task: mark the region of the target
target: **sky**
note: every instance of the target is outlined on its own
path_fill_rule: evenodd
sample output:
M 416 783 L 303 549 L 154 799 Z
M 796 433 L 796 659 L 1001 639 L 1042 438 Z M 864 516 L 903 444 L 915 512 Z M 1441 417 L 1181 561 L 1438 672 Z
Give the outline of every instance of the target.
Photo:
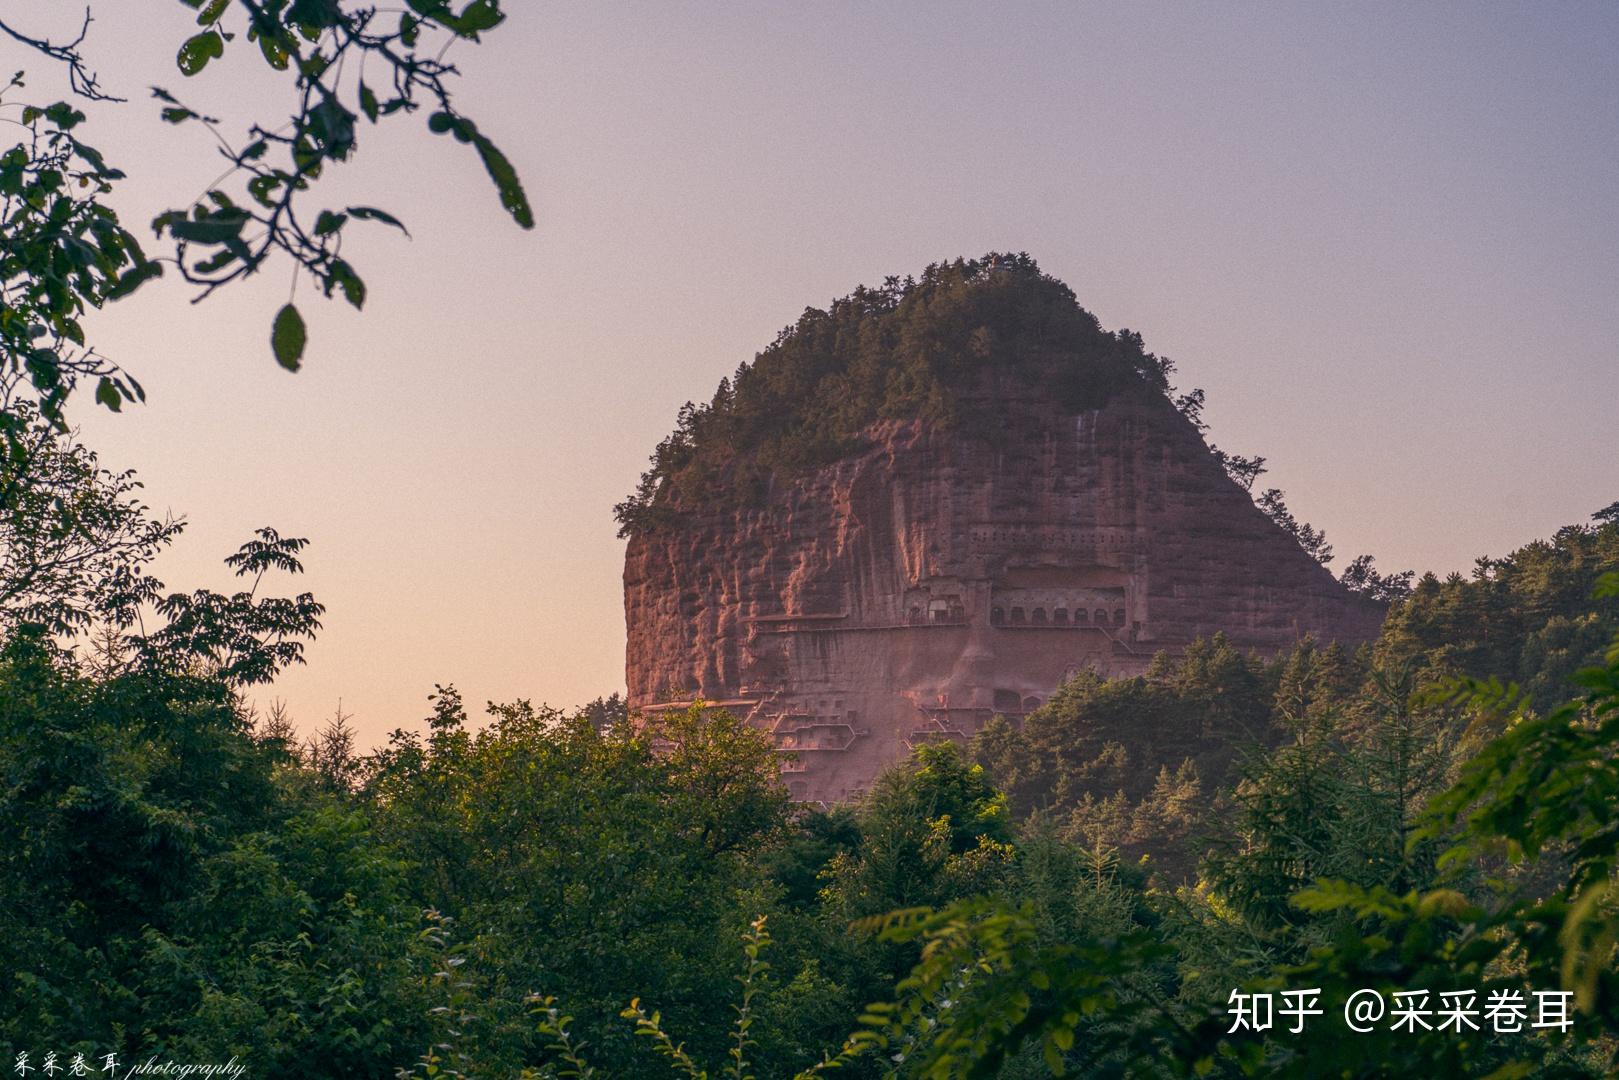
M 85 403 L 72 416 L 108 465 L 139 470 L 149 503 L 190 523 L 155 571 L 174 588 L 231 587 L 221 560 L 262 524 L 311 539 L 302 581 L 329 609 L 307 663 L 252 696 L 283 699 L 306 731 L 343 709 L 367 746 L 425 718 L 435 684 L 457 684 L 470 705 L 524 698 L 568 708 L 623 687 L 622 547 L 612 515 L 685 400 L 700 400 L 809 306 L 958 255 L 1027 250 L 1109 328 L 1130 327 L 1178 364 L 1181 389 L 1204 387 L 1212 440 L 1233 453 L 1263 454 L 1296 515 L 1325 530 L 1343 563 L 1366 551 L 1385 569 L 1466 570 L 1619 500 L 1619 7 L 1609 4 L 957 4 L 509 3 L 509 20 L 477 46 L 456 46 L 460 104 L 511 157 L 537 210 L 535 230 L 514 227 L 471 151 L 409 121 L 362 133 L 359 155 L 330 179 L 331 204 L 373 203 L 406 220 L 411 240 L 378 226 L 347 241 L 371 294 L 363 314 L 298 291 L 312 337 L 301 373 L 279 370 L 268 351 L 268 326 L 292 279 L 286 265 L 198 304 L 181 281 L 161 281 L 90 319 L 91 339 L 143 381 L 150 403 L 115 417 Z M 197 196 L 220 171 L 204 131 L 160 124 L 145 88 L 158 83 L 230 123 L 287 115 L 285 89 L 242 47 L 187 80 L 172 65 L 193 13 L 169 0 L 98 0 L 86 52 L 124 106 L 94 108 L 85 136 L 130 175 L 115 203 L 134 224 Z M 60 74 L 5 42 L 0 63 L 29 69 L 31 97 L 61 96 Z M 56 33 L 58 12 L 28 4 L 31 29 Z

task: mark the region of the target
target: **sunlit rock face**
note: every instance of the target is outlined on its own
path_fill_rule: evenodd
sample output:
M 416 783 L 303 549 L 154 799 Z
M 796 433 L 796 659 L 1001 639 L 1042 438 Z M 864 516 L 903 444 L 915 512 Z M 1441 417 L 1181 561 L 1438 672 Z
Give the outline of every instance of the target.
M 690 509 L 679 526 L 632 535 L 626 558 L 627 679 L 631 708 L 649 713 L 698 699 L 727 706 L 773 735 L 794 798 L 830 803 L 852 798 L 920 742 L 968 738 L 997 713 L 1018 717 L 1042 703 L 1064 679 L 1087 667 L 1111 676 L 1143 673 L 1154 654 L 1222 631 L 1240 648 L 1274 654 L 1304 635 L 1356 644 L 1376 635 L 1383 608 L 1348 591 L 1265 516 L 1211 455 L 1196 429 L 1161 395 L 1126 395 L 1098 409 L 1064 412 L 1030 388 L 1007 412 L 1017 419 L 1003 431 L 970 434 L 913 421 L 886 421 L 869 429 L 863 450 L 806 475 L 774 481 L 759 506 Z

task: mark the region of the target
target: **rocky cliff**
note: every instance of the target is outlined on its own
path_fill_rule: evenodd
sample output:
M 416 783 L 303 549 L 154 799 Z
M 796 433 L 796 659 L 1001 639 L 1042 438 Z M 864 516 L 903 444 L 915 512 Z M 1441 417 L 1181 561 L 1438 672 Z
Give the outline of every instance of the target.
M 1087 667 L 1111 676 L 1141 673 L 1155 654 L 1223 630 L 1238 647 L 1276 653 L 1307 632 L 1322 640 L 1360 642 L 1376 635 L 1383 609 L 1345 589 L 1254 505 L 1159 386 L 1099 378 L 1112 389 L 1076 406 L 1074 394 L 1054 394 L 1040 364 L 1018 368 L 987 361 L 956 376 L 953 421 L 897 417 L 862 424 L 840 457 L 808 468 L 767 470 L 746 499 L 722 497 L 725 481 L 761 455 L 756 448 L 730 446 L 706 488 L 661 484 L 652 500 L 667 512 L 656 524 L 632 528 L 624 573 L 629 705 L 646 713 L 700 699 L 726 705 L 774 734 L 794 797 L 827 803 L 852 797 L 920 741 L 971 737 L 995 712 L 1018 717 L 1039 704 L 1066 678 Z M 971 288 L 1003 287 L 981 271 L 953 284 L 972 311 Z M 971 318 L 955 330 L 962 341 L 976 340 Z

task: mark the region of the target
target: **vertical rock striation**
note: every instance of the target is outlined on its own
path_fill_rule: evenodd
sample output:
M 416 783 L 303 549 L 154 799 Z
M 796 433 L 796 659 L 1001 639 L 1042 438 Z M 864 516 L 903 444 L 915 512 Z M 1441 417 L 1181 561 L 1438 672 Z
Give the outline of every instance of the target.
M 649 713 L 701 699 L 731 708 L 774 735 L 794 798 L 832 803 L 852 797 L 922 741 L 968 738 L 996 713 L 1017 717 L 1042 703 L 1064 679 L 1087 667 L 1111 676 L 1140 674 L 1155 654 L 1222 631 L 1240 648 L 1281 652 L 1304 634 L 1350 643 L 1376 636 L 1382 606 L 1349 592 L 1260 511 L 1211 453 L 1197 430 L 1162 392 L 1115 392 L 1091 407 L 1064 406 L 1047 393 L 1042 378 L 971 378 L 963 400 L 993 397 L 989 429 L 917 419 L 881 419 L 861 427 L 848 454 L 815 468 L 769 474 L 757 498 L 738 500 L 664 493 L 669 522 L 631 531 L 624 572 L 629 704 Z

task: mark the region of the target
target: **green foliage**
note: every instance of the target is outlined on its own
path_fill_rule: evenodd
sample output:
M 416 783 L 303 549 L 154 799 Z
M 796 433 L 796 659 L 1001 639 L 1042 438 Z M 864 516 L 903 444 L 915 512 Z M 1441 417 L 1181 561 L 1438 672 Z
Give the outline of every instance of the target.
M 1296 903 L 1307 911 L 1352 914 L 1358 933 L 1345 934 L 1299 969 L 1298 975 L 1340 986 L 1457 986 L 1485 990 L 1530 987 L 1571 990 L 1575 1007 L 1571 1032 L 1490 1045 L 1433 1034 L 1400 1046 L 1400 1060 L 1412 1067 L 1446 1070 L 1496 1068 L 1504 1075 L 1610 1075 L 1619 1062 L 1619 981 L 1614 962 L 1619 920 L 1611 896 L 1619 844 L 1611 808 L 1619 787 L 1619 649 L 1616 639 L 1601 665 L 1583 669 L 1575 679 L 1586 693 L 1541 719 L 1525 713 L 1515 689 L 1458 679 L 1440 697 L 1490 713 L 1506 708 L 1507 731 L 1466 762 L 1458 782 L 1434 798 L 1409 847 L 1433 843 L 1460 827 L 1460 839 L 1441 860 L 1456 876 L 1504 851 L 1514 861 L 1560 856 L 1551 890 L 1498 882 L 1478 904 L 1451 885 L 1400 893 L 1333 880 L 1299 894 Z M 1612 596 L 1619 579 L 1608 575 L 1599 591 Z
M 251 584 L 234 596 L 130 591 L 148 549 L 109 541 L 94 572 L 39 589 L 94 616 L 93 662 L 81 662 L 36 619 L 8 623 L 0 671 L 0 899 L 14 926 L 0 941 L 0 1048 L 245 1061 L 270 1071 L 381 1077 L 849 1077 L 1611 1075 L 1619 1042 L 1619 825 L 1619 641 L 1612 632 L 1614 522 L 1603 520 L 1501 560 L 1471 582 L 1425 583 L 1398 605 L 1381 642 L 1356 654 L 1307 640 L 1273 662 L 1242 655 L 1217 636 L 1126 681 L 1080 675 L 1022 723 L 992 722 L 967 751 L 951 742 L 921 746 L 854 805 L 825 813 L 789 806 L 768 739 L 730 714 L 701 706 L 654 719 L 629 717 L 616 697 L 568 714 L 522 702 L 492 706 L 476 731 L 455 688 L 439 688 L 424 726 L 361 758 L 342 713 L 300 749 L 279 709 L 255 730 L 238 693 L 297 659 L 321 612 L 311 597 L 261 597 L 260 580 L 300 570 L 306 542 L 265 529 L 226 562 Z M 1353 990 L 1517 990 L 1567 988 L 1576 1010 L 1569 1031 L 1353 1033 L 1332 1014 Z M 39 424 L 65 482 L 116 536 L 145 535 L 130 488 Z M 1543 645 L 1572 623 L 1608 632 L 1609 644 L 1575 677 L 1582 697 L 1549 707 L 1526 685 L 1470 673 L 1489 656 L 1515 657 L 1539 686 L 1586 649 Z M 1328 1014 L 1304 1036 L 1233 1029 L 1229 995 L 1318 986 Z
M 1564 527 L 1549 540 L 1538 540 L 1500 559 L 1480 558 L 1471 577 L 1425 575 L 1416 585 L 1410 599 L 1392 610 L 1376 650 L 1387 665 L 1415 662 L 1423 682 L 1459 675 L 1483 681 L 1495 677 L 1516 682 L 1542 712 L 1558 705 L 1576 671 L 1600 662 L 1607 644 L 1619 629 L 1619 597 L 1592 594 L 1601 575 L 1619 571 L 1619 522 L 1598 517 L 1596 525 Z
M 755 1021 L 754 1003 L 764 976 L 771 966 L 762 956 L 773 943 L 765 927 L 766 917 L 758 916 L 743 935 L 745 963 L 742 973 L 735 978 L 742 988 L 740 1004 L 733 1006 L 736 1014 L 727 1063 L 719 1070 L 704 1069 L 664 1027 L 661 1011 L 648 1012 L 638 999 L 633 999 L 620 1016 L 633 1022 L 635 1034 L 649 1041 L 674 1073 L 689 1080 L 708 1080 L 710 1075 L 737 1080 L 757 1080 L 749 1054 L 759 1045 L 752 1034 Z M 584 1045 L 569 1032 L 574 1017 L 563 1015 L 554 997 L 539 997 L 533 1010 L 540 1017 L 538 1027 L 555 1059 L 540 1070 L 525 1069 L 524 1075 L 590 1080 L 600 1074 L 585 1058 Z M 861 1059 L 873 1042 L 853 1036 L 836 1055 L 826 1054 L 816 1063 L 793 1074 L 795 1080 L 811 1080 L 830 1071 L 842 1069 Z
M 1013 856 L 1011 821 L 1005 797 L 992 787 L 983 768 L 970 762 L 957 744 L 947 742 L 917 747 L 909 763 L 883 773 L 857 811 L 860 843 L 857 851 L 835 853 L 823 871 L 822 905 L 843 922 L 902 907 L 939 904 L 994 889 Z
M 431 953 L 422 982 L 437 1002 L 430 1011 L 432 1032 L 430 1044 L 413 1066 L 396 1071 L 398 1080 L 421 1077 L 471 1078 L 489 1064 L 472 1049 L 488 1029 L 480 1012 L 481 999 L 488 993 L 487 983 L 477 978 L 466 964 L 475 955 L 466 942 L 455 940 L 455 920 L 431 908 L 424 913 L 425 926 L 418 937 Z
M 1575 1011 L 1570 1029 L 1486 1035 L 1424 1027 L 1363 1033 L 1326 1021 L 1304 1038 L 1237 1030 L 1217 999 L 1205 993 L 1126 1006 L 1106 988 L 1122 955 L 1128 968 L 1152 964 L 1163 945 L 1142 937 L 1088 958 L 1084 978 L 1059 984 L 1075 945 L 1039 946 L 1030 913 L 979 904 L 894 918 L 897 926 L 910 919 L 947 942 L 942 963 L 917 967 L 910 997 L 872 1014 L 889 1040 L 922 1033 L 919 1076 L 989 1075 L 1009 1050 L 1031 1039 L 1042 1039 L 1051 1072 L 1062 1072 L 1073 1016 L 1088 1006 L 1109 1018 L 1090 1033 L 1130 1071 L 1182 1075 L 1407 1075 L 1608 1076 L 1619 1062 L 1619 977 L 1614 974 L 1619 917 L 1610 895 L 1619 849 L 1611 808 L 1619 791 L 1619 644 L 1616 639 L 1602 664 L 1579 673 L 1585 696 L 1540 720 L 1522 712 L 1523 696 L 1512 686 L 1456 680 L 1445 693 L 1412 694 L 1408 681 L 1384 678 L 1386 709 L 1356 745 L 1322 745 L 1315 733 L 1247 768 L 1246 831 L 1257 842 L 1227 867 L 1214 863 L 1207 917 L 1271 933 L 1274 946 L 1245 968 L 1228 966 L 1214 982 L 1259 993 L 1310 985 L 1336 1006 L 1358 990 L 1471 990 L 1483 1001 L 1491 991 L 1561 988 L 1572 992 Z M 1506 731 L 1465 763 L 1458 782 L 1421 800 L 1440 785 L 1439 748 L 1407 707 L 1412 702 L 1490 712 L 1507 708 Z M 1482 881 L 1476 871 L 1501 851 L 1518 860 L 1560 853 L 1557 883 L 1547 891 L 1534 879 Z M 969 1000 L 973 978 L 986 999 L 959 1020 L 923 1023 L 928 1000 Z M 1172 939 L 1185 956 L 1197 937 L 1182 927 Z M 1603 598 L 1619 590 L 1619 575 L 1598 584 Z
M 1024 1045 L 1035 1046 L 1049 1073 L 1061 1075 L 1083 1032 L 1091 1040 L 1109 1042 L 1107 1070 L 1141 1068 L 1152 1061 L 1148 1026 L 1130 1018 L 1132 1008 L 1142 1020 L 1157 1013 L 1129 989 L 1128 979 L 1167 954 L 1167 947 L 1139 929 L 1119 937 L 1096 928 L 1080 929 L 1066 943 L 1042 944 L 1031 908 L 1014 909 L 986 900 L 962 902 L 940 912 L 919 909 L 895 912 L 868 922 L 888 940 L 923 942 L 921 961 L 897 987 L 894 999 L 869 1005 L 852 1042 L 886 1052 L 898 1067 L 888 1075 L 946 1080 L 953 1077 L 995 1077 Z M 1108 1017 L 1106 1028 L 1098 1028 L 1091 1018 Z M 1096 1048 L 1083 1045 L 1078 1052 L 1089 1056 Z
M 374 221 L 404 229 L 394 216 L 369 206 L 326 207 L 313 215 L 304 205 L 308 193 L 330 167 L 349 161 L 357 150 L 361 118 L 373 126 L 430 106 L 428 129 L 474 145 L 508 213 L 523 228 L 532 228 L 534 217 L 514 168 L 492 141 L 454 105 L 450 82 L 456 70 L 441 58 L 453 40 L 475 41 L 505 20 L 494 0 L 474 0 L 457 11 L 448 0 L 422 0 L 393 18 L 373 7 L 329 1 L 234 4 L 185 0 L 199 10 L 200 31 L 182 44 L 176 63 L 183 75 L 194 76 L 239 36 L 256 45 L 266 65 L 290 76 L 299 102 L 290 125 L 252 124 L 240 141 L 229 140 L 214 122 L 160 89 L 155 92 L 170 123 L 200 122 L 214 135 L 230 163 L 235 195 L 216 185 L 190 207 L 168 211 L 154 219 L 153 229 L 172 238 L 181 275 L 207 293 L 256 272 L 272 254 L 283 253 L 313 278 L 327 298 L 337 292 L 356 309 L 363 307 L 367 288 L 352 264 L 341 256 L 341 237 L 351 220 Z M 297 371 L 306 337 L 298 310 L 288 302 L 273 320 L 272 347 L 279 364 Z
M 10 439 L 0 442 L 0 629 L 13 631 L 25 624 L 38 624 L 57 636 L 81 633 L 96 619 L 117 620 L 119 613 L 156 596 L 156 586 L 138 571 L 181 533 L 184 524 L 169 517 L 156 522 L 138 496 L 142 486 L 132 471 L 114 473 L 102 467 L 97 455 L 44 420 L 29 403 L 20 403 L 10 412 Z
M 1002 720 L 988 725 L 976 738 L 972 750 L 1021 816 L 1036 810 L 1068 819 L 1072 831 L 1089 843 L 1103 842 L 1125 848 L 1132 857 L 1152 851 L 1169 875 L 1188 874 L 1195 865 L 1196 826 L 1206 821 L 1206 794 L 1225 783 L 1233 763 L 1246 747 L 1274 744 L 1283 729 L 1274 711 L 1275 672 L 1259 661 L 1241 654 L 1220 634 L 1211 640 L 1192 643 L 1178 661 L 1160 655 L 1143 678 L 1107 680 L 1087 670 L 1065 684 L 1016 728 Z
M 80 560 L 55 577 L 0 579 L 0 593 L 12 592 L 26 602 L 6 621 L 14 631 L 30 634 L 49 631 L 66 653 L 80 651 L 92 617 L 97 620 L 96 636 L 88 643 L 104 675 L 131 671 L 205 674 L 231 688 L 269 682 L 287 666 L 303 663 L 303 647 L 318 632 L 324 608 L 307 592 L 294 597 L 258 597 L 258 589 L 268 569 L 300 574 L 302 566 L 293 554 L 308 543 L 302 538 L 282 538 L 268 526 L 226 561 L 241 576 L 253 575 L 251 589 L 228 596 L 208 590 L 162 595 L 163 583 L 145 574 L 141 562 L 155 553 L 153 547 L 115 537 L 79 537 L 90 542 L 85 552 L 73 551 Z M 26 589 L 40 579 L 61 592 L 30 596 Z M 2 568 L 32 569 L 23 558 Z M 151 616 L 156 628 L 147 631 L 146 617 Z
M 297 555 L 309 542 L 302 538 L 284 538 L 267 526 L 226 561 L 238 577 L 251 578 L 250 589 L 227 596 L 208 590 L 171 594 L 155 601 L 155 609 L 168 620 L 160 629 L 132 637 L 132 646 L 146 665 L 179 670 L 200 662 L 220 681 L 233 687 L 270 682 L 285 667 L 303 662 L 304 639 L 313 639 L 325 609 L 307 592 L 292 598 L 257 596 L 265 575 L 272 570 L 293 574 L 303 572 Z
M 79 137 L 85 114 L 65 103 L 37 106 L 16 103 L 24 83 L 19 73 L 0 92 L 0 115 L 15 122 L 19 140 L 0 155 L 0 366 L 0 448 L 15 455 L 33 423 L 20 408 L 32 392 L 39 416 L 60 427 L 62 403 L 79 382 L 94 381 L 97 401 L 116 412 L 124 402 L 145 399 L 141 385 L 87 344 L 84 314 L 133 291 L 161 272 L 106 202 L 123 173 L 107 164 L 99 152 Z
M 861 287 L 824 310 L 810 308 L 750 363 L 722 381 L 711 403 L 681 407 L 676 431 L 659 444 L 636 492 L 615 508 L 624 535 L 677 521 L 683 507 L 732 498 L 747 500 L 763 490 L 773 474 L 788 475 L 830 461 L 859 447 L 869 425 L 912 419 L 961 428 L 991 438 L 1007 423 L 1010 396 L 1071 409 L 1098 407 L 1119 395 L 1167 395 L 1170 363 L 1147 352 L 1138 333 L 1106 332 L 1063 283 L 1042 273 L 1031 257 L 993 255 L 930 265 L 919 278 L 889 278 L 878 288 Z
M 765 918 L 761 916 L 753 921 L 743 938 L 746 961 L 743 973 L 738 978 L 742 988 L 740 1003 L 734 1007 L 737 1015 L 733 1031 L 733 1044 L 728 1051 L 729 1061 L 716 1075 L 734 1080 L 757 1080 L 750 1070 L 749 1054 L 758 1044 L 751 1032 L 754 1022 L 754 1001 L 759 989 L 758 982 L 770 966 L 761 956 L 771 942 L 765 927 Z M 690 1080 L 708 1080 L 711 1071 L 699 1067 L 685 1050 L 683 1043 L 678 1043 L 662 1028 L 661 1013 L 655 1011 L 649 1014 L 641 1005 L 639 999 L 633 999 L 621 1017 L 634 1021 L 636 1034 L 651 1041 L 660 1055 L 669 1061 L 674 1070 Z
M 631 1074 L 652 1067 L 652 1051 L 614 1019 L 632 997 L 657 998 L 678 1027 L 702 1029 L 701 1021 L 727 1009 L 730 956 L 723 943 L 754 916 L 740 901 L 764 885 L 746 857 L 785 827 L 787 806 L 771 748 L 758 733 L 722 713 L 694 710 L 641 733 L 622 725 L 601 731 L 584 715 L 567 715 L 521 703 L 491 707 L 491 724 L 476 733 L 469 731 L 459 697 L 452 689 L 439 693 L 426 739 L 401 731 L 368 764 L 364 792 L 392 844 L 418 857 L 424 900 L 474 931 L 467 948 L 494 985 L 480 1059 L 511 1062 L 536 1056 L 544 1049 L 521 1023 L 528 993 L 540 989 L 566 1003 L 602 1066 Z M 713 1057 L 722 1036 L 708 1028 L 692 1051 Z
M 1373 672 L 1372 683 L 1379 692 L 1362 703 L 1369 712 L 1355 724 L 1316 722 L 1300 728 L 1293 742 L 1250 758 L 1232 795 L 1235 808 L 1230 834 L 1217 845 L 1201 870 L 1206 881 L 1255 936 L 1266 941 L 1265 963 L 1300 958 L 1331 929 L 1309 926 L 1289 898 L 1316 881 L 1329 878 L 1402 892 L 1434 883 L 1434 844 L 1412 842 L 1426 800 L 1443 787 L 1452 757 L 1447 730 L 1454 729 L 1448 713 L 1412 710 L 1410 681 Z
M 1567 845 L 1570 875 L 1563 890 L 1571 900 L 1590 890 L 1607 888 L 1619 853 L 1619 824 L 1611 810 L 1619 794 L 1619 769 L 1615 768 L 1614 748 L 1619 745 L 1619 638 L 1608 646 L 1602 665 L 1581 669 L 1573 681 L 1585 690 L 1584 699 L 1563 704 L 1542 718 L 1534 715 L 1515 688 L 1461 677 L 1448 685 L 1452 699 L 1484 711 L 1500 713 L 1507 730 L 1467 762 L 1458 781 L 1434 806 L 1435 822 L 1426 833 L 1464 821 L 1472 846 L 1458 852 L 1456 857 L 1504 842 L 1512 859 L 1534 858 L 1555 845 Z M 1609 572 L 1599 579 L 1598 594 L 1605 598 L 1619 596 L 1619 573 Z
M 184 528 L 171 517 L 155 522 L 137 495 L 141 485 L 132 472 L 113 473 L 101 467 L 96 455 L 43 420 L 26 402 L 17 409 L 19 424 L 10 443 L 0 443 L 0 633 L 42 629 L 66 649 L 78 649 L 93 630 L 105 672 L 205 669 L 226 685 L 243 686 L 267 682 L 288 665 L 302 663 L 304 643 L 317 633 L 324 609 L 308 592 L 294 597 L 258 596 L 267 573 L 301 574 L 299 554 L 309 542 L 265 528 L 225 561 L 239 577 L 251 578 L 251 587 L 228 597 L 208 590 L 164 595 L 164 583 L 146 573 L 148 565 Z
M 296 1070 L 311 1059 L 327 1062 L 336 1075 L 384 1077 L 424 1030 L 425 1003 L 410 980 L 415 907 L 406 899 L 404 863 L 381 848 L 358 812 L 290 782 L 285 752 L 253 741 L 230 690 L 215 678 L 142 670 L 94 680 L 32 634 L 20 633 L 0 652 L 0 816 L 11 840 L 0 850 L 0 897 L 9 917 L 0 945 L 0 1044 L 8 1061 L 22 1050 L 48 1048 L 131 1060 L 154 1054 L 209 1061 L 237 1053 L 269 1071 Z
M 546 1038 L 545 1049 L 552 1055 L 553 1062 L 549 1067 L 550 1073 L 562 1080 L 592 1080 L 599 1075 L 584 1057 L 585 1046 L 573 1036 L 570 1030 L 574 1017 L 563 1014 L 554 997 L 536 997 L 533 1012 L 540 1014 L 536 1026 L 539 1033 Z
M 1351 590 L 1383 603 L 1392 603 L 1410 595 L 1415 572 L 1410 570 L 1384 575 L 1375 569 L 1373 557 L 1369 555 L 1361 555 L 1352 560 L 1340 576 L 1339 581 Z
M 291 84 L 296 105 L 290 119 L 253 123 L 234 139 L 213 119 L 160 87 L 152 89 L 164 123 L 203 125 L 229 164 L 226 172 L 192 203 L 157 215 L 152 229 L 174 245 L 173 267 L 203 295 L 256 273 L 280 254 L 330 298 L 336 293 L 358 310 L 368 290 L 356 267 L 341 255 L 344 230 L 358 220 L 405 230 L 398 218 L 371 205 L 309 207 L 321 178 L 356 155 L 362 125 L 379 126 L 428 108 L 427 130 L 473 146 L 506 211 L 523 229 L 535 225 L 532 209 L 513 164 L 455 103 L 451 89 L 457 69 L 442 58 L 451 42 L 477 42 L 506 18 L 497 0 L 413 0 L 403 12 L 386 12 L 372 5 L 331 0 L 182 0 L 197 12 L 198 29 L 179 45 L 174 62 L 181 76 L 194 78 L 233 49 L 250 49 Z M 30 383 L 42 416 L 59 424 L 62 404 L 77 385 L 95 380 L 95 400 L 113 410 L 145 396 L 138 382 L 86 344 L 83 313 L 131 293 L 162 272 L 106 203 L 121 174 L 76 134 L 86 116 L 69 104 L 15 105 L 20 74 L 0 97 L 0 112 L 13 112 L 23 135 L 0 159 L 0 356 L 0 405 L 10 406 Z M 0 17 L 0 30 L 52 62 L 65 64 L 74 93 L 94 101 L 122 101 L 103 92 L 82 50 L 91 21 L 88 10 L 77 38 L 63 44 L 26 35 Z M 275 315 L 270 340 L 275 361 L 293 372 L 300 366 L 308 332 L 290 299 Z M 0 411 L 0 436 L 10 437 L 8 408 Z

